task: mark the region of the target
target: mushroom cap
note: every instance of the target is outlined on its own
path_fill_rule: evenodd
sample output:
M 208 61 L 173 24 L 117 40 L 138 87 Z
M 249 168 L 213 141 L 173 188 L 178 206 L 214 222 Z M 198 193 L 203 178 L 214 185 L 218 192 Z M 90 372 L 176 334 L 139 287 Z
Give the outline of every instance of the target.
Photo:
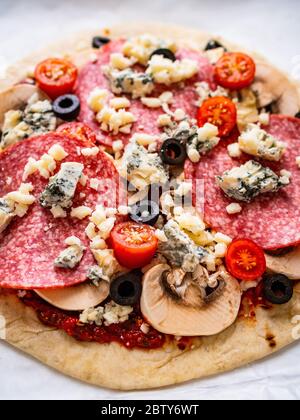
M 39 89 L 36 86 L 24 83 L 24 84 L 15 85 L 0 93 L 0 127 L 2 127 L 4 120 L 5 113 L 11 110 L 17 110 L 22 108 L 26 106 L 29 100 L 36 92 L 41 100 L 49 99 L 47 95 L 45 94 Z
M 264 107 L 274 102 L 276 102 L 278 113 L 293 116 L 298 112 L 299 112 L 300 106 L 299 94 L 297 85 L 290 80 L 285 75 L 270 64 L 263 60 L 258 59 L 256 62 L 256 75 L 255 80 L 252 86 L 253 91 L 257 91 L 259 106 Z
M 141 310 L 143 315 L 150 324 L 158 331 L 167 334 L 178 336 L 209 336 L 217 334 L 221 332 L 233 324 L 237 317 L 241 302 L 241 290 L 238 281 L 232 277 L 227 273 L 223 274 L 226 284 L 222 294 L 215 300 L 200 307 L 187 306 L 172 298 L 170 294 L 165 290 L 161 281 L 161 277 L 164 272 L 171 269 L 167 264 L 161 264 L 154 267 L 145 274 L 143 281 L 143 290 L 141 298 Z
M 71 287 L 67 287 L 63 289 L 49 289 L 45 290 L 37 289 L 35 291 L 40 297 L 52 305 L 56 307 L 64 310 L 73 311 L 78 311 L 87 309 L 98 305 L 104 301 L 108 297 L 109 293 L 109 283 L 103 280 L 98 287 L 90 284 L 83 284 L 76 286 Z
M 286 275 L 289 279 L 294 280 L 300 280 L 300 246 L 299 246 L 287 254 L 280 256 L 273 256 L 266 254 L 267 268 L 270 272 L 282 274 Z

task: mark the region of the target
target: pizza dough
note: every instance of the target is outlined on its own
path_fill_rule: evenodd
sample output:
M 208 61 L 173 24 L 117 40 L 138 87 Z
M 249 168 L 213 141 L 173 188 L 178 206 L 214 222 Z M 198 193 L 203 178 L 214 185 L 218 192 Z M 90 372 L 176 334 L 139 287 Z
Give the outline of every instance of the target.
M 256 320 L 240 319 L 231 327 L 219 335 L 211 337 L 197 339 L 193 350 L 181 351 L 173 345 L 155 351 L 127 350 L 117 344 L 100 345 L 96 343 L 83 343 L 75 341 L 64 333 L 45 326 L 39 322 L 34 311 L 24 305 L 15 297 L 3 290 L 0 299 L 0 312 L 7 320 L 7 341 L 14 346 L 30 354 L 44 363 L 68 375 L 99 386 L 125 390 L 150 388 L 170 385 L 230 370 L 262 358 L 294 342 L 292 333 L 294 326 L 291 322 L 294 316 L 300 314 L 300 285 L 296 284 L 294 298 L 287 304 L 268 311 L 257 308 Z M 111 29 L 108 35 L 113 38 L 125 37 L 146 32 L 173 39 L 181 45 L 197 49 L 202 48 L 212 36 L 195 30 L 170 25 L 140 24 L 124 25 Z M 7 78 L 2 84 L 3 88 L 21 79 L 27 69 L 41 59 L 65 51 L 73 58 L 78 65 L 86 63 L 90 57 L 90 41 L 95 32 L 91 32 L 69 41 L 63 42 L 36 55 L 11 68 L 8 72 Z M 288 82 L 292 95 L 298 97 L 299 87 L 292 82 Z M 79 53 L 76 48 L 82 40 L 87 44 Z M 225 42 L 229 48 L 236 48 Z M 259 56 L 255 55 L 259 61 L 263 59 Z

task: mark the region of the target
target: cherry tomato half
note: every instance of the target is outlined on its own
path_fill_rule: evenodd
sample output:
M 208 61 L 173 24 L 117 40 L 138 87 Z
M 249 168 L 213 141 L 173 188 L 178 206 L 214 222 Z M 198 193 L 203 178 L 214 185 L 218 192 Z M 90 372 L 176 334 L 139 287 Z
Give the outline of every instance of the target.
M 262 248 L 253 241 L 249 239 L 237 239 L 232 242 L 228 248 L 225 260 L 227 269 L 231 275 L 240 280 L 251 281 L 256 280 L 262 276 L 266 270 L 266 260 L 264 252 Z
M 249 86 L 253 81 L 255 76 L 256 68 L 255 63 L 251 57 L 243 53 L 228 52 L 223 55 L 218 61 L 215 66 L 215 72 L 214 74 L 216 82 L 223 87 L 233 90 L 237 90 L 245 88 Z
M 68 93 L 72 92 L 78 75 L 78 71 L 75 65 L 65 59 L 51 58 L 46 60 L 45 60 L 38 64 L 35 70 L 35 78 L 40 89 L 44 91 L 51 99 L 55 99 L 60 96 Z
M 210 98 L 204 101 L 200 109 L 199 107 L 197 121 L 198 119 L 198 126 L 201 127 L 206 123 L 210 123 L 218 127 L 219 131 L 219 137 L 228 136 L 235 126 L 237 121 L 237 112 L 235 104 L 228 98 L 219 96 Z
M 132 269 L 140 268 L 150 263 L 156 252 L 158 244 L 158 240 L 155 235 L 155 229 L 148 225 L 140 224 L 132 222 L 126 222 L 116 225 L 111 234 L 110 241 L 117 259 L 122 266 Z
M 76 122 L 70 122 L 72 123 L 67 123 L 63 124 L 57 128 L 57 132 L 66 136 L 72 139 L 74 138 L 77 139 L 81 140 L 83 143 L 87 144 L 96 143 L 96 135 L 92 129 L 88 126 L 82 123 Z

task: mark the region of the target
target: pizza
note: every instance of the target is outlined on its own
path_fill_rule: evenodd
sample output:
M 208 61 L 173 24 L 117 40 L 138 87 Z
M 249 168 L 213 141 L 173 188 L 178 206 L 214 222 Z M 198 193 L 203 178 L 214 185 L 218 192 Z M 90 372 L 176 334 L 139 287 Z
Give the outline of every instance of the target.
M 165 25 L 139 25 L 122 26 L 83 34 L 48 48 L 9 68 L 5 80 L 1 81 L 0 106 L 0 315 L 5 321 L 7 342 L 63 373 L 95 385 L 118 389 L 143 389 L 169 385 L 230 370 L 273 353 L 299 339 L 300 290 L 300 90 L 297 84 L 259 55 L 199 31 Z

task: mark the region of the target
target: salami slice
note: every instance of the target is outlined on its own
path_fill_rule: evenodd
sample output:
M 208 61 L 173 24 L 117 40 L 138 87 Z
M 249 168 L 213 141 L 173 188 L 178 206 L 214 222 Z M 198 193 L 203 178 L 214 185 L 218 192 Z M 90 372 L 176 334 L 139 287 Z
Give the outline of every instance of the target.
M 29 209 L 27 213 L 23 218 L 15 217 L 6 230 L 0 234 L 0 287 L 29 289 L 36 288 L 56 288 L 70 286 L 85 281 L 88 268 L 94 263 L 92 254 L 89 249 L 89 241 L 85 234 L 85 228 L 89 222 L 88 218 L 81 221 L 70 217 L 55 219 L 49 209 L 45 209 L 40 206 L 38 198 L 49 182 L 36 173 L 26 180 L 34 185 L 33 193 L 38 200 Z M 26 140 L 11 147 L 0 155 L 0 186 L 1 196 L 18 189 L 22 181 L 22 176 L 24 167 L 30 157 L 38 159 L 55 144 L 60 144 L 69 155 L 62 162 L 81 162 L 84 166 L 84 173 L 89 179 L 94 178 L 102 181 L 97 191 L 90 188 L 89 180 L 86 186 L 78 185 L 73 203 L 73 207 L 84 205 L 94 209 L 97 203 L 109 207 L 115 207 L 115 195 L 112 187 L 118 188 L 118 174 L 111 160 L 101 150 L 97 156 L 84 157 L 79 153 L 83 142 L 79 139 L 70 139 L 61 135 L 51 133 L 46 135 Z M 80 263 L 74 270 L 54 268 L 54 261 L 65 247 L 64 240 L 73 235 L 81 239 L 83 245 L 87 247 Z M 60 169 L 58 164 L 56 172 Z M 105 180 L 109 180 L 106 184 Z
M 131 103 L 130 111 L 137 119 L 137 123 L 134 124 L 129 135 L 121 134 L 114 136 L 100 130 L 99 125 L 95 119 L 94 113 L 88 106 L 87 100 L 92 90 L 97 87 L 110 90 L 109 83 L 101 68 L 109 63 L 111 53 L 121 52 L 124 41 L 117 40 L 111 42 L 102 48 L 97 61 L 88 63 L 81 71 L 79 75 L 76 92 L 80 99 L 81 103 L 81 111 L 78 120 L 88 125 L 98 133 L 98 141 L 105 145 L 110 146 L 115 139 L 121 139 L 126 144 L 131 136 L 135 133 L 139 132 L 143 132 L 154 135 L 160 133 L 157 123 L 157 117 L 163 113 L 162 109 L 150 109 L 143 105 L 139 99 L 133 101 L 130 97 Z M 188 58 L 197 61 L 199 66 L 199 73 L 192 79 L 185 82 L 184 87 L 178 85 L 170 86 L 159 86 L 151 96 L 156 97 L 164 91 L 171 91 L 174 96 L 174 102 L 170 109 L 174 111 L 178 108 L 182 109 L 192 118 L 196 117 L 197 108 L 195 104 L 197 97 L 194 87 L 195 82 L 205 81 L 209 83 L 212 88 L 214 87 L 213 76 L 213 69 L 207 58 L 198 52 L 190 50 L 183 49 L 178 52 L 177 56 L 179 59 Z
M 248 204 L 242 203 L 243 210 L 240 214 L 230 215 L 226 212 L 226 207 L 234 201 L 226 197 L 216 183 L 216 176 L 233 167 L 241 165 L 251 158 L 244 154 L 241 159 L 233 159 L 228 155 L 227 146 L 232 140 L 220 144 L 217 148 L 195 165 L 188 161 L 185 168 L 185 178 L 196 180 L 204 180 L 204 206 L 201 197 L 203 191 L 201 182 L 197 183 L 195 198 L 197 202 L 198 211 L 204 212 L 204 219 L 210 226 L 225 233 L 232 237 L 246 237 L 252 239 L 266 249 L 273 249 L 282 248 L 300 243 L 300 170 L 296 163 L 296 157 L 300 155 L 300 120 L 296 118 L 276 115 L 270 118 L 270 123 L 266 130 L 278 138 L 284 140 L 287 146 L 286 153 L 279 163 L 264 161 L 263 165 L 268 166 L 277 173 L 284 169 L 293 173 L 290 185 L 275 194 L 268 194 L 259 196 L 252 202 Z

